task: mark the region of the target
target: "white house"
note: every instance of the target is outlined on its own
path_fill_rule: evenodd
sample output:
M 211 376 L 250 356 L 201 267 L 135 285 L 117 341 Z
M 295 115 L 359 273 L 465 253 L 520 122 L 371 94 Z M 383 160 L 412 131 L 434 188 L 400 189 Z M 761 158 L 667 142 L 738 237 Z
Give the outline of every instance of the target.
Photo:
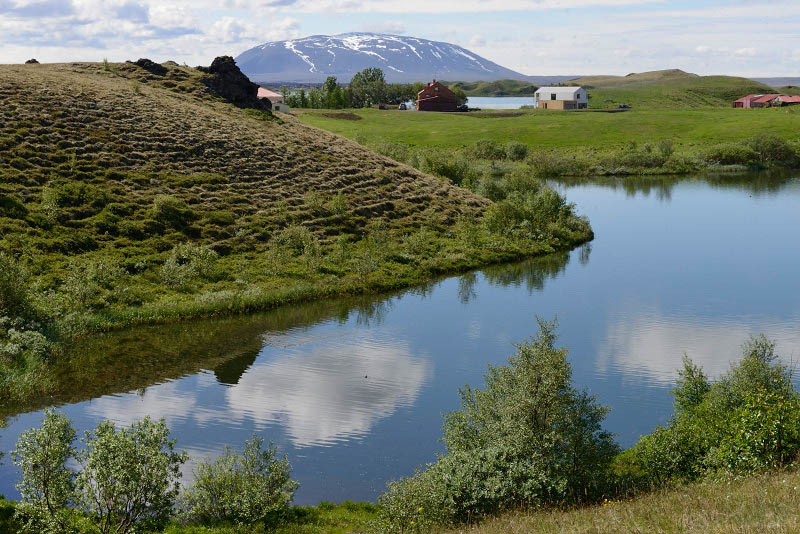
M 534 109 L 555 109 L 559 110 L 586 109 L 588 106 L 588 92 L 582 87 L 542 87 L 537 89 L 534 95 Z

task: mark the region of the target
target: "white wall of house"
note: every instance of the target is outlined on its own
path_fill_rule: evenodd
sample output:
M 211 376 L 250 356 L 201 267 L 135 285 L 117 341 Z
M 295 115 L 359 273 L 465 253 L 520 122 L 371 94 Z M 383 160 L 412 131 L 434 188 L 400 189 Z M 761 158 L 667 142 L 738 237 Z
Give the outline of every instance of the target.
M 582 87 L 540 87 L 534 94 L 534 108 L 539 108 L 539 101 L 552 100 L 576 101 L 579 107 L 588 107 L 588 92 Z

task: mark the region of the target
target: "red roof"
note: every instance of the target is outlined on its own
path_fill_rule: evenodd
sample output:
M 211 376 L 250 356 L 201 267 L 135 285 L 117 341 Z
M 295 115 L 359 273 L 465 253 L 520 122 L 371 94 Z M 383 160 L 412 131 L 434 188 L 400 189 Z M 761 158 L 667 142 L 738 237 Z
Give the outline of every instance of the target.
M 783 102 L 790 103 L 800 103 L 800 95 L 792 95 L 794 96 L 786 95 L 781 95 L 779 99 Z
M 753 101 L 755 103 L 766 103 L 770 102 L 780 96 L 782 95 L 778 94 L 766 94 L 768 95 L 763 95 Z
M 756 98 L 764 96 L 765 95 L 759 94 L 751 94 L 736 100 L 735 102 L 744 102 L 755 99 Z

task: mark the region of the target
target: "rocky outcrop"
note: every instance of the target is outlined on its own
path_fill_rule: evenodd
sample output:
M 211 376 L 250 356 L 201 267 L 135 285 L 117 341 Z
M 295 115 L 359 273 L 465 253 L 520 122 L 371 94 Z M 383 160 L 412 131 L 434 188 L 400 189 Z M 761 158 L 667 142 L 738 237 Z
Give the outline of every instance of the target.
M 37 60 L 34 58 L 33 58 L 26 61 L 25 60 L 25 64 L 39 64 L 38 60 Z
M 202 80 L 210 92 L 231 102 L 240 107 L 264 110 L 271 110 L 271 102 L 267 99 L 259 99 L 257 95 L 259 86 L 251 81 L 241 71 L 231 56 L 222 56 L 215 58 L 210 67 L 196 67 L 207 75 Z
M 128 62 L 134 64 L 155 75 L 159 76 L 163 76 L 169 72 L 167 68 L 153 61 L 146 58 L 141 58 L 134 62 Z

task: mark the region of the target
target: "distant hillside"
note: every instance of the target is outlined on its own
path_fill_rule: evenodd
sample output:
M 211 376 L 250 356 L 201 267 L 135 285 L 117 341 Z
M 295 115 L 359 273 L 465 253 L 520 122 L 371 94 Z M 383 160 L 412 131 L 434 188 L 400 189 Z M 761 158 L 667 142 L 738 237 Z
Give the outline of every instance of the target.
M 538 86 L 527 82 L 515 80 L 500 80 L 489 82 L 482 81 L 476 82 L 464 82 L 460 81 L 452 82 L 443 82 L 451 88 L 459 88 L 463 90 L 467 96 L 487 96 L 492 97 L 515 96 L 532 96 Z
M 508 78 L 526 81 L 527 76 L 499 65 L 457 45 L 406 36 L 371 33 L 347 33 L 333 36 L 319 35 L 291 40 L 268 42 L 243 52 L 236 59 L 238 65 L 247 76 L 258 83 L 293 82 L 323 82 L 327 76 L 336 76 L 340 82 L 349 82 L 353 75 L 366 68 L 375 67 L 382 69 L 388 81 L 407 83 L 434 79 L 475 80 L 494 80 Z
M 638 73 L 632 73 L 625 76 L 602 75 L 592 76 L 585 76 L 566 81 L 565 83 L 584 86 L 599 87 L 611 87 L 635 83 L 660 81 L 691 78 L 697 78 L 698 75 L 686 72 L 679 69 L 670 69 L 666 70 L 653 71 Z
M 751 78 L 755 81 L 775 88 L 780 88 L 790 86 L 795 87 L 800 85 L 800 77 L 773 77 L 771 78 Z
M 593 81 L 595 85 L 588 83 L 582 84 L 589 86 L 590 108 L 610 108 L 621 104 L 625 104 L 641 109 L 677 109 L 711 107 L 729 107 L 733 101 L 748 94 L 774 92 L 772 88 L 746 78 L 723 76 L 699 76 L 686 74 L 658 77 L 649 72 L 642 75 L 623 77 L 628 82 L 623 82 L 618 78 L 583 78 L 584 81 Z

